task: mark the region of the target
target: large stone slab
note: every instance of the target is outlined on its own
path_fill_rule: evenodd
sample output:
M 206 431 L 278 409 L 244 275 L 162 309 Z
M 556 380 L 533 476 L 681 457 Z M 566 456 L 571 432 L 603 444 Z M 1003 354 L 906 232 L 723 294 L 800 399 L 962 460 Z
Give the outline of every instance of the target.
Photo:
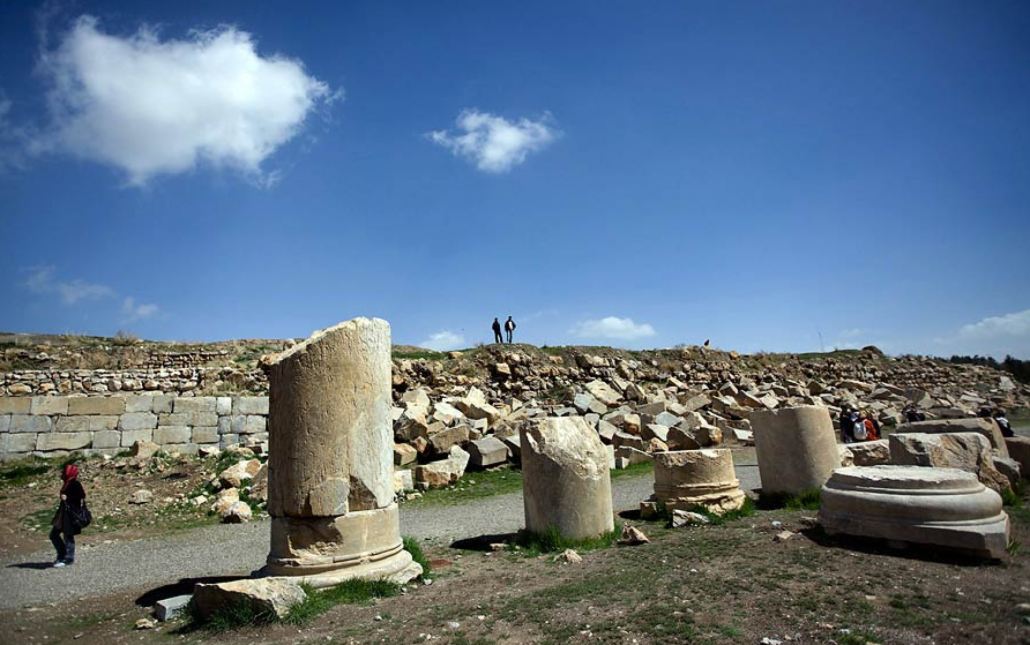
M 481 469 L 499 465 L 505 463 L 508 458 L 508 448 L 501 440 L 492 435 L 470 442 L 468 445 L 470 457 L 470 466 Z
M 1001 558 L 1005 556 L 1009 538 L 1009 518 L 1003 511 L 1000 495 L 980 484 L 975 475 L 956 469 L 886 465 L 882 466 L 841 468 L 834 472 L 822 489 L 819 520 L 827 533 L 885 539 L 892 545 L 901 546 L 909 543 L 933 546 L 983 558 Z
M 827 407 L 818 406 L 800 406 L 775 410 L 754 410 L 750 415 L 758 460 L 763 494 L 785 493 L 796 495 L 808 490 L 821 487 L 840 463 L 833 424 Z
M 1019 436 L 1005 438 L 1006 447 L 1010 457 L 1020 463 L 1022 475 L 1026 478 L 1030 478 L 1030 437 Z
M 859 442 L 846 444 L 851 453 L 854 466 L 864 466 L 885 465 L 891 463 L 889 443 L 887 439 L 880 439 L 882 440 Z
M 972 473 L 985 485 L 998 492 L 1010 490 L 1010 481 L 994 467 L 991 446 L 987 439 L 981 434 L 969 432 L 938 434 L 914 433 L 895 434 L 889 437 L 891 462 L 897 465 L 904 465 L 945 468 L 955 468 Z
M 541 534 L 554 526 L 565 538 L 580 539 L 596 537 L 614 529 L 608 450 L 588 423 L 581 417 L 536 419 L 528 421 L 520 426 L 526 529 Z
M 1004 438 L 997 424 L 993 420 L 980 418 L 966 418 L 962 419 L 945 419 L 907 423 L 901 425 L 896 429 L 895 434 L 919 433 L 930 434 L 953 433 L 974 432 L 985 436 L 993 449 L 997 450 L 1000 456 L 1008 457 L 1009 455 Z
M 67 450 L 71 451 L 84 449 L 90 447 L 92 440 L 92 433 L 46 433 L 37 435 L 37 444 L 36 449 L 40 451 L 44 451 Z
M 287 616 L 291 608 L 306 599 L 306 594 L 297 581 L 281 578 L 260 578 L 213 584 L 199 583 L 195 585 L 193 599 L 194 609 L 201 620 L 206 620 L 219 611 L 242 604 L 250 606 L 255 613 L 283 617 Z
M 0 414 L 29 414 L 31 406 L 31 399 L 28 397 L 0 397 Z
M 429 488 L 439 488 L 454 484 L 463 476 L 470 459 L 469 453 L 457 446 L 453 446 L 450 450 L 448 458 L 415 467 L 415 481 L 423 484 Z
M 69 399 L 66 397 L 32 397 L 30 410 L 31 414 L 40 415 L 64 415 L 68 413 L 68 403 Z
M 91 415 L 95 414 L 104 415 L 120 415 L 125 412 L 125 401 L 124 397 L 113 396 L 111 397 L 73 397 L 68 400 L 68 415 Z

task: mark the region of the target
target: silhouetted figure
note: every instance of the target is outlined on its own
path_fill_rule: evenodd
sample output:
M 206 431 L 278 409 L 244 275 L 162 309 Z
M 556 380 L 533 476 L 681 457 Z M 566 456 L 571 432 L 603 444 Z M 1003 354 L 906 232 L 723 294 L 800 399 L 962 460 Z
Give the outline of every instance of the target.
M 703 346 L 706 348 L 709 348 L 710 346 L 710 339 L 706 339 L 704 342 Z
M 501 324 L 496 316 L 493 322 L 492 327 L 494 333 L 495 343 L 502 343 L 503 339 L 501 333 Z
M 513 331 L 516 329 L 516 325 L 510 315 L 504 325 L 504 328 L 506 332 L 507 339 L 507 343 L 511 344 L 512 342 Z

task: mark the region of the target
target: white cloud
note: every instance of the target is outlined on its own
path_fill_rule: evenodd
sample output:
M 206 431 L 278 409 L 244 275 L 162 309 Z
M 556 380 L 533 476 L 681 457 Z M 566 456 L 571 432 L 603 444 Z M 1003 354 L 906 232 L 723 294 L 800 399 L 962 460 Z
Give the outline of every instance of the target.
M 37 294 L 53 293 L 57 294 L 62 304 L 71 306 L 82 300 L 95 300 L 116 296 L 115 291 L 106 285 L 95 284 L 79 279 L 70 281 L 56 280 L 55 275 L 55 268 L 51 266 L 37 266 L 29 269 L 29 275 L 25 282 L 25 287 Z
M 463 335 L 445 330 L 430 335 L 429 338 L 421 342 L 418 346 L 436 351 L 454 350 L 465 346 L 465 340 Z
M 427 136 L 434 142 L 450 150 L 456 155 L 474 163 L 479 170 L 491 173 L 504 173 L 524 162 L 529 153 L 543 150 L 562 134 L 550 126 L 550 116 L 546 114 L 538 122 L 524 118 L 514 121 L 472 108 L 462 111 L 456 121 L 458 131 L 454 133 L 445 130 L 430 132 Z
M 76 21 L 55 49 L 44 52 L 39 69 L 52 86 L 48 94 L 51 122 L 46 132 L 34 141 L 34 153 L 62 152 L 113 166 L 125 172 L 130 184 L 139 185 L 158 175 L 188 172 L 202 162 L 235 169 L 264 185 L 276 175 L 265 175 L 261 166 L 276 150 L 299 133 L 311 112 L 341 96 L 326 84 L 308 75 L 300 62 L 276 55 L 259 56 L 252 35 L 227 25 L 210 31 L 192 31 L 184 40 L 161 39 L 155 30 L 143 25 L 135 34 L 122 37 L 101 32 L 96 18 L 85 15 Z
M 939 352 L 949 353 L 989 355 L 1000 358 L 1008 354 L 1022 359 L 1030 358 L 1030 309 L 998 316 L 987 317 L 977 322 L 964 325 L 951 335 L 934 339 Z
M 595 338 L 625 340 L 636 340 L 657 335 L 655 329 L 648 323 L 635 323 L 632 319 L 611 316 L 596 320 L 589 320 L 581 322 L 569 332 L 573 335 L 584 338 Z
M 121 315 L 121 321 L 127 323 L 150 318 L 159 312 L 159 306 L 152 304 L 136 303 L 133 297 L 128 297 L 123 300 Z

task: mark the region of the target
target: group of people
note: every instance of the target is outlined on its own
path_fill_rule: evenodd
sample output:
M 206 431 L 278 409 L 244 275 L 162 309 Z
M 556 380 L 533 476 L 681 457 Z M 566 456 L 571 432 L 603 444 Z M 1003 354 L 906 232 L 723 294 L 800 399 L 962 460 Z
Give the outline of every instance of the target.
M 881 426 L 878 420 L 863 410 L 853 410 L 848 406 L 844 406 L 841 411 L 839 420 L 842 442 L 847 443 L 852 443 L 868 441 L 875 441 L 881 439 Z
M 1004 437 L 1013 437 L 1014 433 L 1003 409 L 999 408 L 991 408 L 987 406 L 983 406 L 978 412 L 977 416 L 981 418 L 992 419 L 998 426 L 1001 432 Z
M 507 343 L 512 343 L 513 333 L 516 327 L 516 325 L 510 315 L 503 325 L 503 328 L 506 333 Z M 495 343 L 501 343 L 505 342 L 501 336 L 502 326 L 498 319 L 495 316 L 492 327 L 494 333 Z

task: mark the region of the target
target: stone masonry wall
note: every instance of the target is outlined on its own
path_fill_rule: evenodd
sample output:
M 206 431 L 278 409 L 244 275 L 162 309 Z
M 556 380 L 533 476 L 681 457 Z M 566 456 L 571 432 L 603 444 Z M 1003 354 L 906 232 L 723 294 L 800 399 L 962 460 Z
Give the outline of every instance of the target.
M 188 454 L 196 453 L 201 446 L 225 446 L 237 443 L 253 443 L 267 440 L 268 397 L 179 397 L 163 394 L 117 396 L 71 396 L 0 397 L 0 460 L 32 455 L 57 456 L 76 451 L 91 454 L 115 454 L 130 447 L 137 440 L 153 441 L 163 449 Z

